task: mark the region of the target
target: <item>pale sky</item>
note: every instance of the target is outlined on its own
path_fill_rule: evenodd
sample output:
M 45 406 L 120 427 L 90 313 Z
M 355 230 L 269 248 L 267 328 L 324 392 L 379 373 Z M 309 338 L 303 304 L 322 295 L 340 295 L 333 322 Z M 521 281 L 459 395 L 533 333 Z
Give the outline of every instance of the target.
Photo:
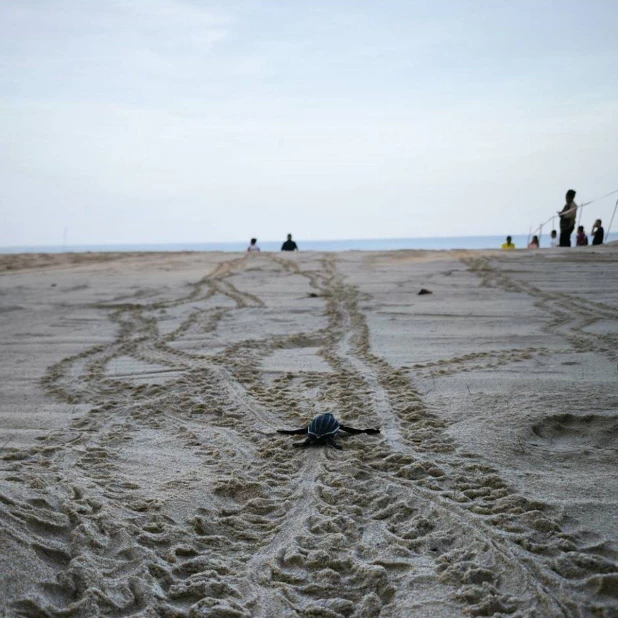
M 0 0 L 0 245 L 61 244 L 67 226 L 70 244 L 236 241 L 256 236 L 263 240 L 281 240 L 290 231 L 299 239 L 447 236 L 524 233 L 563 206 L 566 189 L 574 188 L 583 202 L 618 188 L 618 0 L 385 0 L 380 2 L 356 0 Z M 614 202 L 607 199 L 585 219 L 609 218 Z

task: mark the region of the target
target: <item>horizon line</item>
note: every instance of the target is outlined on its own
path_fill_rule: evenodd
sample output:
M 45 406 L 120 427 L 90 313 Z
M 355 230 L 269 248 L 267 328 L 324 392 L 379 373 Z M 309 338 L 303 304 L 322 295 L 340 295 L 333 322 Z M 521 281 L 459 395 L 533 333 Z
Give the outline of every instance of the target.
M 144 241 L 122 242 L 102 242 L 80 243 L 75 244 L 67 243 L 66 245 L 62 243 L 52 244 L 38 244 L 0 245 L 0 249 L 9 249 L 29 247 L 48 247 L 52 248 L 65 247 L 114 246 L 155 245 L 184 245 L 213 244 L 230 245 L 234 244 L 247 243 L 247 238 L 242 240 L 212 241 Z M 327 239 L 293 238 L 296 242 L 312 242 L 316 243 L 331 242 L 397 241 L 434 239 L 479 238 L 487 238 L 513 236 L 529 236 L 530 234 L 526 232 L 519 233 L 463 235 L 400 237 L 332 238 Z M 272 243 L 284 242 L 280 239 L 261 239 L 257 237 L 259 242 Z

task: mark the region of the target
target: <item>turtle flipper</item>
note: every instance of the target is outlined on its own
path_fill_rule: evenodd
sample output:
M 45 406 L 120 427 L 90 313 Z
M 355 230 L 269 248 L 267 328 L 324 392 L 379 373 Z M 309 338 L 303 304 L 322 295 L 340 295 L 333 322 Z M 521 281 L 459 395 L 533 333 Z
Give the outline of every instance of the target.
M 380 433 L 380 429 L 372 429 L 374 428 L 366 429 L 358 429 L 342 425 L 341 425 L 339 429 L 348 433 L 356 435 L 357 434 L 363 434 L 363 433 L 372 435 Z
M 341 450 L 342 448 L 342 446 L 336 442 L 335 441 L 332 437 L 330 437 L 326 440 L 326 444 L 331 447 L 336 449 Z
M 294 435 L 307 434 L 308 432 L 308 427 L 303 427 L 303 428 L 292 430 L 287 430 L 281 429 L 277 430 L 277 433 L 289 435 Z
M 309 438 L 307 438 L 304 442 L 296 443 L 293 444 L 294 447 L 305 448 L 311 445 L 312 444 L 312 440 Z

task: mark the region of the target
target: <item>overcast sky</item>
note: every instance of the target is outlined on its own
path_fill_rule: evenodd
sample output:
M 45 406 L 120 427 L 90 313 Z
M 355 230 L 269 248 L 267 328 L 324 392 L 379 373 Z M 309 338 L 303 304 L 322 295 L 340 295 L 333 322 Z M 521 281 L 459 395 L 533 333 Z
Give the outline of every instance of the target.
M 583 202 L 618 188 L 618 0 L 385 0 L 381 2 L 354 0 L 0 0 L 0 245 L 60 244 L 67 226 L 70 244 L 229 241 L 255 237 L 280 240 L 289 231 L 301 239 L 440 236 L 523 233 L 562 206 L 566 189 L 573 187 Z M 610 215 L 614 202 L 606 199 L 584 220 Z

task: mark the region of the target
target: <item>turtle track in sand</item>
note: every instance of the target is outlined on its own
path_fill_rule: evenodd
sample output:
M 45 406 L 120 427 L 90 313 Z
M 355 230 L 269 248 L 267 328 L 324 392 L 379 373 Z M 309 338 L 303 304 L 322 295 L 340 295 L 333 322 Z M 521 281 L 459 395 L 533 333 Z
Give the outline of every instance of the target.
M 517 278 L 500 266 L 499 261 L 482 257 L 461 259 L 468 269 L 481 279 L 482 285 L 500 288 L 506 291 L 525 294 L 534 298 L 538 307 L 550 316 L 548 329 L 566 339 L 576 352 L 593 352 L 601 354 L 614 361 L 618 359 L 618 335 L 607 333 L 599 336 L 585 330 L 596 322 L 602 320 L 616 321 L 618 317 L 618 309 L 604 303 L 570 294 L 546 291 L 530 283 Z
M 51 366 L 42 382 L 52 397 L 88 406 L 90 410 L 63 431 L 51 433 L 36 449 L 9 452 L 2 461 L 6 474 L 0 496 L 0 531 L 16 551 L 36 557 L 41 563 L 28 593 L 0 604 L 6 616 L 136 616 L 145 617 L 316 616 L 352 618 L 420 616 L 611 616 L 617 609 L 615 556 L 603 545 L 593 546 L 563 531 L 548 509 L 515 493 L 491 466 L 463 451 L 445 435 L 445 423 L 432 413 L 406 375 L 372 352 L 369 329 L 359 302 L 364 295 L 340 274 L 335 257 L 326 255 L 301 264 L 276 255 L 237 258 L 220 264 L 180 299 L 147 303 L 110 304 L 102 308 L 117 327 L 117 339 Z M 211 350 L 210 343 L 224 319 L 231 322 L 247 311 L 271 310 L 265 298 L 239 287 L 260 269 L 275 276 L 303 277 L 319 304 L 303 311 L 323 314 L 323 327 L 266 337 L 248 329 L 244 340 Z M 290 447 L 294 437 L 273 435 L 276 428 L 300 426 L 315 414 L 328 411 L 349 424 L 384 427 L 382 437 L 343 437 L 344 452 L 314 448 L 299 452 Z M 315 349 L 330 371 L 283 371 L 267 380 L 261 364 L 275 351 Z M 140 383 L 108 370 L 119 357 L 164 369 L 160 383 Z M 200 346 L 178 347 L 188 337 L 200 337 Z M 163 321 L 171 315 L 178 323 L 162 332 Z M 612 308 L 598 307 L 597 314 L 611 315 Z

